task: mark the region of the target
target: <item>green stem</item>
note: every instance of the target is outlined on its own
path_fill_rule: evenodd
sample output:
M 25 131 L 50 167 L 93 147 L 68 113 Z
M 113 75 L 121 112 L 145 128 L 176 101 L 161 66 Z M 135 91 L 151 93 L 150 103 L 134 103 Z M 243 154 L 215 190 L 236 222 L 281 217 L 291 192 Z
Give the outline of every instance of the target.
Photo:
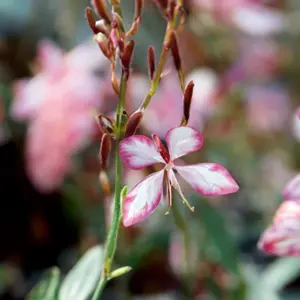
M 184 259 L 185 261 L 184 266 L 184 270 L 182 276 L 182 287 L 186 294 L 191 294 L 193 290 L 193 284 L 192 277 L 193 277 L 191 269 L 192 268 L 191 263 L 190 257 L 191 251 L 191 240 L 190 233 L 187 221 L 183 214 L 182 214 L 178 205 L 177 201 L 174 201 L 172 205 L 172 209 L 173 213 L 174 221 L 179 230 L 182 232 L 184 240 Z
M 190 254 L 190 235 L 187 223 L 185 219 L 178 206 L 177 201 L 174 201 L 172 205 L 172 206 L 174 221 L 179 230 L 182 232 L 184 240 L 185 263 L 185 273 L 187 273 L 189 268 L 190 260 L 189 256 Z
M 121 220 L 122 214 L 121 191 L 122 185 L 122 167 L 120 158 L 119 153 L 119 147 L 120 141 L 122 137 L 122 113 L 124 108 L 125 102 L 127 81 L 126 76 L 122 74 L 120 86 L 120 95 L 117 110 L 117 114 L 116 125 L 117 129 L 116 140 L 115 167 L 116 177 L 115 185 L 114 206 L 112 222 L 107 236 L 106 241 L 104 255 L 104 264 L 101 278 L 97 286 L 93 295 L 92 300 L 98 300 L 102 293 L 109 279 L 109 276 L 111 272 L 111 267 L 117 247 L 117 243 Z
M 163 69 L 169 50 L 169 46 L 168 46 L 171 34 L 174 29 L 175 29 L 178 16 L 178 11 L 176 11 L 174 17 L 174 19 L 168 23 L 167 28 L 165 34 L 162 50 L 157 68 L 155 74 L 155 76 L 151 82 L 150 90 L 149 91 L 145 99 L 141 105 L 139 110 L 145 110 L 149 104 L 153 96 L 156 92 L 159 85 L 160 80 Z M 178 5 L 182 7 L 182 0 L 178 0 Z

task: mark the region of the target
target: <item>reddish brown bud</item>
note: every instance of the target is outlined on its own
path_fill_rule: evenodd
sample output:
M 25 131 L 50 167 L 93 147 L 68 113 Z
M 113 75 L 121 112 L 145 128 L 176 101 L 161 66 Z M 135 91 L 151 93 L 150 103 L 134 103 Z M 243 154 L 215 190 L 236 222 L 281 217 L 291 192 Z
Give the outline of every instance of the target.
M 113 27 L 117 27 L 118 29 L 121 33 L 125 32 L 125 30 L 124 23 L 122 18 L 117 12 L 113 12 L 113 23 L 114 23 Z
M 111 193 L 111 189 L 108 177 L 106 172 L 102 170 L 101 170 L 99 174 L 99 181 L 102 188 L 106 195 L 110 195 Z
M 98 117 L 99 122 L 99 126 L 101 127 L 103 133 L 107 133 L 111 134 L 114 133 L 114 125 L 112 120 L 108 117 L 104 115 L 100 114 Z
M 91 0 L 91 4 L 93 5 L 95 11 L 99 17 L 103 19 L 109 24 L 111 23 L 111 17 L 108 10 L 106 5 L 105 0 Z
M 109 46 L 109 41 L 105 36 L 104 34 L 100 33 L 98 33 L 98 34 L 94 36 L 94 38 L 101 50 L 104 55 L 109 59 L 111 59 L 112 55 L 112 53 Z
M 176 67 L 177 71 L 181 70 L 181 60 L 179 50 L 176 34 L 175 32 L 172 32 L 171 36 L 171 40 L 170 45 L 173 59 L 175 67 Z
M 143 8 L 143 0 L 135 0 L 135 7 L 134 20 L 135 20 L 141 17 Z
M 111 30 L 107 28 L 103 21 L 104 20 L 98 20 L 97 22 L 96 20 L 95 26 L 97 30 L 98 34 L 99 32 L 101 33 L 107 37 L 108 38 L 109 36 L 109 32 Z
M 148 51 L 148 71 L 150 80 L 152 80 L 154 78 L 155 68 L 155 51 L 153 47 L 151 46 L 149 46 Z
M 143 112 L 139 110 L 135 112 L 134 112 L 129 118 L 127 123 L 125 133 L 125 137 L 128 137 L 134 135 L 140 124 L 142 120 L 143 116 Z
M 123 68 L 128 77 L 129 76 L 129 72 L 133 56 L 135 44 L 134 40 L 132 40 L 128 42 L 125 47 L 124 52 L 122 56 L 122 62 Z
M 93 13 L 90 7 L 87 7 L 85 10 L 85 16 L 87 20 L 90 27 L 94 34 L 96 34 L 100 31 L 97 30 L 95 18 L 94 19 Z
M 192 81 L 190 81 L 185 90 L 184 95 L 184 100 L 183 115 L 183 119 L 181 125 L 187 125 L 189 118 L 190 114 L 190 110 L 193 93 L 194 87 L 194 82 Z
M 120 91 L 118 80 L 114 70 L 112 70 L 111 77 L 112 86 L 116 94 L 119 95 Z
M 100 145 L 99 156 L 100 166 L 101 170 L 106 170 L 109 156 L 111 149 L 111 138 L 109 134 L 105 133 L 102 137 Z

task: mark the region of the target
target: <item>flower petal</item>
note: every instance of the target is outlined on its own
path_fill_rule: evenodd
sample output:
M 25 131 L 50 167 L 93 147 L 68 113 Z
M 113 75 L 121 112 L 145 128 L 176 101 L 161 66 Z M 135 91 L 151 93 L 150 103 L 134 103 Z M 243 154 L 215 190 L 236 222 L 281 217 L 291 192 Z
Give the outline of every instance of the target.
M 164 161 L 160 155 L 157 151 L 154 144 L 152 140 L 145 136 L 140 135 L 137 135 L 126 138 L 120 142 L 120 156 L 123 162 L 128 165 L 129 168 L 134 169 L 140 169 L 151 165 L 160 162 L 164 163 Z
M 267 253 L 280 256 L 300 256 L 300 205 L 291 201 L 287 201 L 283 202 L 277 211 L 274 219 L 274 223 L 263 233 L 259 241 L 258 246 L 261 250 Z
M 174 128 L 168 131 L 166 135 L 165 139 L 167 143 L 170 155 L 172 161 L 182 156 L 195 151 L 199 150 L 203 144 L 203 138 L 200 132 L 190 127 L 184 126 L 186 127 L 180 127 Z
M 63 53 L 62 51 L 56 44 L 49 40 L 43 40 L 39 43 L 38 47 L 37 52 L 38 59 L 43 72 L 50 72 L 54 71 L 59 68 L 60 68 L 63 62 Z
M 235 181 L 226 169 L 222 166 L 218 164 L 212 163 L 204 163 L 188 166 L 176 166 L 176 169 L 181 176 L 198 192 L 206 196 L 216 196 L 229 194 L 238 191 L 239 187 Z
M 300 199 L 300 174 L 299 174 L 296 176 L 290 181 L 288 183 L 282 192 L 282 194 L 285 200 L 289 200 Z
M 127 227 L 132 225 L 140 221 L 145 218 L 150 214 L 151 214 L 161 201 L 163 194 L 163 182 L 164 172 L 163 170 L 150 175 L 145 179 L 136 185 L 127 195 L 124 200 L 123 207 L 123 224 Z

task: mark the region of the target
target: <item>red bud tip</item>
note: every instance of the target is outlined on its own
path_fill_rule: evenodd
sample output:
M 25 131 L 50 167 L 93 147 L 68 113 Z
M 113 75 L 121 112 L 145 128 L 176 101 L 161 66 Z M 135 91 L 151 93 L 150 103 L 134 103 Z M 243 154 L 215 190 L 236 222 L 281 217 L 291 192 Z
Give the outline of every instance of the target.
M 135 44 L 134 40 L 131 40 L 126 44 L 123 55 L 122 54 L 122 59 L 123 69 L 127 75 L 127 80 L 128 78 L 130 69 L 133 56 Z
M 102 137 L 100 145 L 99 156 L 100 166 L 101 170 L 106 170 L 109 156 L 111 148 L 111 138 L 109 134 L 105 133 Z
M 141 17 L 143 8 L 143 0 L 135 0 L 135 7 L 134 20 L 135 20 Z
M 192 99 L 194 87 L 194 82 L 192 81 L 190 81 L 185 90 L 184 95 L 184 101 L 183 116 L 182 125 L 187 125 L 190 115 L 190 110 Z
M 97 34 L 99 32 L 96 26 L 96 22 L 92 12 L 91 8 L 87 7 L 85 10 L 85 16 L 87 20 L 90 27 L 94 34 Z
M 172 32 L 171 37 L 170 45 L 173 58 L 174 64 L 176 68 L 178 71 L 181 70 L 181 60 L 179 50 L 176 34 L 175 32 Z
M 143 112 L 139 110 L 135 112 L 129 117 L 129 118 L 127 123 L 125 133 L 125 137 L 128 137 L 134 135 L 140 124 L 142 120 L 143 114 Z
M 155 71 L 155 51 L 153 47 L 151 46 L 149 46 L 148 51 L 148 71 L 150 80 L 153 80 Z

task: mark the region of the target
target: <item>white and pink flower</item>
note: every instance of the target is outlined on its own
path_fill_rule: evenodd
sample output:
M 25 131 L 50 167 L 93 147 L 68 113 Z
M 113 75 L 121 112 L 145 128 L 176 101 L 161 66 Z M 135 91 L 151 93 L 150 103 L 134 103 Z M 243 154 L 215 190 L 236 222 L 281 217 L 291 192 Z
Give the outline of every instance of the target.
M 300 204 L 295 201 L 284 201 L 278 209 L 275 215 L 273 223 L 262 235 L 258 244 L 258 247 L 265 252 L 271 254 L 281 256 L 300 256 Z
M 176 159 L 200 149 L 203 143 L 203 138 L 201 133 L 190 127 L 178 127 L 169 130 L 165 136 L 165 140 L 167 144 L 168 151 L 164 146 L 158 136 L 152 134 L 152 140 L 145 136 L 137 135 L 126 138 L 120 143 L 120 156 L 122 160 L 129 168 L 137 170 L 160 162 L 164 165 L 163 169 L 150 175 L 133 187 L 124 200 L 123 209 L 123 222 L 124 226 L 130 226 L 142 220 L 152 213 L 162 200 L 164 192 L 164 185 L 166 182 L 168 203 L 170 208 L 172 201 L 172 187 L 176 189 L 185 204 L 192 210 L 194 209 L 189 203 L 183 194 L 175 175 L 175 171 L 194 188 L 198 192 L 206 196 L 215 196 L 224 195 L 236 192 L 239 188 L 235 181 L 224 167 L 215 163 L 202 163 L 194 165 L 184 166 L 177 166 Z
M 110 85 L 106 84 L 105 79 L 97 77 L 96 73 L 99 67 L 109 70 L 104 57 L 95 44 L 85 44 L 77 47 L 71 52 L 66 54 L 50 41 L 43 41 L 39 44 L 37 56 L 39 71 L 32 79 L 27 79 L 16 82 L 15 95 L 11 113 L 14 118 L 19 121 L 30 121 L 25 146 L 26 170 L 33 184 L 41 191 L 48 192 L 58 187 L 62 182 L 65 174 L 70 170 L 71 156 L 84 146 L 92 137 L 96 126 L 91 113 L 92 109 L 103 109 L 103 98 L 107 89 Z

